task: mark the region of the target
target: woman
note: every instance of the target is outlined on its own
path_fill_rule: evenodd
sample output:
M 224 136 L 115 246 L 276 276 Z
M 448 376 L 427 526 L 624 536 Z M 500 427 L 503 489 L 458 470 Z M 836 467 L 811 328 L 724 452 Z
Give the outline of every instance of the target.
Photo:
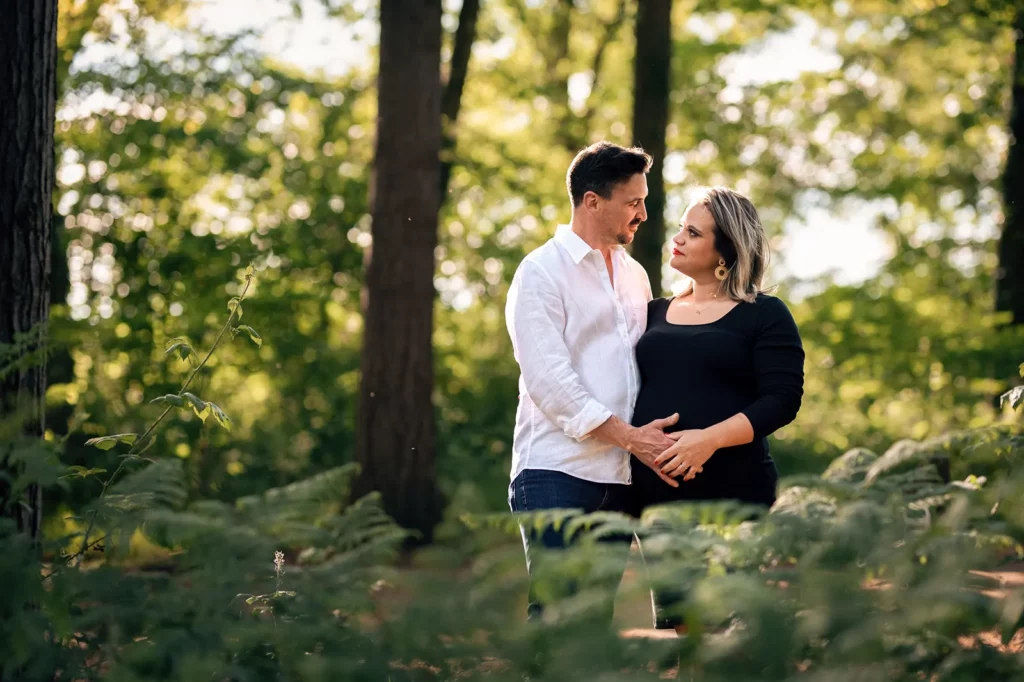
M 684 214 L 679 232 L 672 238 L 670 266 L 690 278 L 687 287 L 678 296 L 649 303 L 647 328 L 636 348 L 642 383 L 631 423 L 643 425 L 660 415 L 678 413 L 679 419 L 670 436 L 676 443 L 656 460 L 662 472 L 680 481 L 678 489 L 668 485 L 651 469 L 634 459 L 632 463 L 634 506 L 638 515 L 648 506 L 676 501 L 735 500 L 768 508 L 775 502 L 777 475 L 766 437 L 795 418 L 802 398 L 804 356 L 798 329 L 784 302 L 763 292 L 762 284 L 769 257 L 768 241 L 754 206 L 747 198 L 727 188 L 704 189 Z M 676 611 L 682 595 L 655 590 L 656 627 L 683 629 Z

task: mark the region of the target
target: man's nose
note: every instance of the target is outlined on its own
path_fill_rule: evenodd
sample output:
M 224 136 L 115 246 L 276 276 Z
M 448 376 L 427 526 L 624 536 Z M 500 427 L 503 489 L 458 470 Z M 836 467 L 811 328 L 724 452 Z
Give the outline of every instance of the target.
M 641 221 L 646 221 L 648 216 L 647 215 L 645 204 L 642 202 L 640 205 L 640 217 Z

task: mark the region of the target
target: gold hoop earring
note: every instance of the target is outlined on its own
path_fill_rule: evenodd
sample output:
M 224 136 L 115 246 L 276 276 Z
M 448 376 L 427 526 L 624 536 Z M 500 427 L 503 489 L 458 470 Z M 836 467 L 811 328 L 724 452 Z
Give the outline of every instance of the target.
M 720 258 L 718 268 L 716 268 L 715 273 L 716 278 L 720 281 L 724 281 L 728 275 L 728 270 L 726 267 L 726 263 L 724 259 Z

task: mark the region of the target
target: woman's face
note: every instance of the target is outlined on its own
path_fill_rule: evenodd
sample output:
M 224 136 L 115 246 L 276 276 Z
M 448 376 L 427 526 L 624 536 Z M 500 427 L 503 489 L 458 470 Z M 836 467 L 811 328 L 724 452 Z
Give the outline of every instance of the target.
M 672 268 L 694 279 L 702 278 L 717 268 L 721 257 L 715 248 L 714 239 L 715 224 L 713 218 L 706 208 L 700 205 L 689 206 L 680 223 L 680 229 L 670 242 L 671 254 L 670 264 Z

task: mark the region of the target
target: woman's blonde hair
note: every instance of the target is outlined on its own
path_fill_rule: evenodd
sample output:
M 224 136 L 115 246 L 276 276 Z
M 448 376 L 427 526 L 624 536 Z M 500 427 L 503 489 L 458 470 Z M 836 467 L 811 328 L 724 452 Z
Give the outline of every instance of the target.
M 702 205 L 711 215 L 715 224 L 714 236 L 716 249 L 725 261 L 728 274 L 720 284 L 720 290 L 736 301 L 753 302 L 759 293 L 764 293 L 762 285 L 770 259 L 770 250 L 767 237 L 755 207 L 748 198 L 726 187 L 700 188 L 690 206 Z M 685 294 L 692 290 L 692 280 L 681 293 Z

